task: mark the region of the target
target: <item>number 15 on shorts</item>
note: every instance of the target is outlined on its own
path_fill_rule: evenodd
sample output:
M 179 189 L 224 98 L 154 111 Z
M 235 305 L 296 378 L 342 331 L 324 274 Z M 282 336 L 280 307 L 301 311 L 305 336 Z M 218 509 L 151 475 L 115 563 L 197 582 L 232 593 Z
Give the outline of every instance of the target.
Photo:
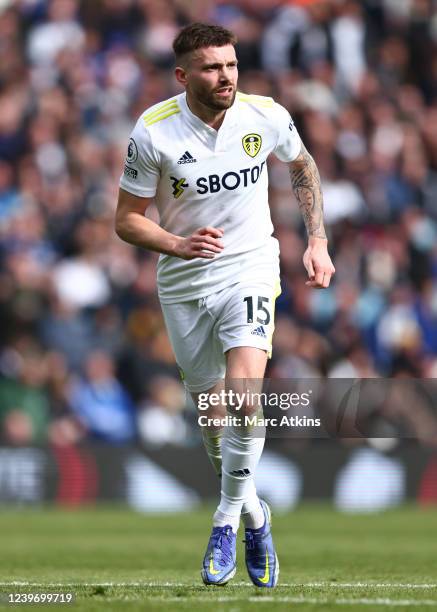
M 254 306 L 256 306 L 256 322 L 263 325 L 267 326 L 270 322 L 271 318 L 270 309 L 271 304 L 270 302 L 270 298 L 263 296 L 248 296 L 243 298 L 243 300 L 246 304 L 247 312 L 247 323 L 254 323 Z

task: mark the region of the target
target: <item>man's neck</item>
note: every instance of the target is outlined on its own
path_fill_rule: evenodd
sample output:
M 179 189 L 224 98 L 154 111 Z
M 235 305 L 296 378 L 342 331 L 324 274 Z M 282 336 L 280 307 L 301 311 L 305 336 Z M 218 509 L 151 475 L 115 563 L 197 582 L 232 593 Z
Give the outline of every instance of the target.
M 200 102 L 190 97 L 189 93 L 187 91 L 186 98 L 187 104 L 191 112 L 202 120 L 206 124 L 218 131 L 222 124 L 224 120 L 226 112 L 226 109 L 218 111 L 213 110 Z

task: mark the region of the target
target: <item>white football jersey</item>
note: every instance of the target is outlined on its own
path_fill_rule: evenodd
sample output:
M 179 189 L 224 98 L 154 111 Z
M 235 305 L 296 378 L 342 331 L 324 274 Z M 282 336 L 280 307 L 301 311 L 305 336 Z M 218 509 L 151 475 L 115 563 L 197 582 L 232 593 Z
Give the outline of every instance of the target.
M 124 172 L 120 181 L 120 188 L 140 197 L 154 198 L 160 215 L 160 225 L 172 234 L 187 237 L 200 227 L 209 226 L 224 229 L 223 251 L 212 260 L 197 258 L 189 261 L 166 255 L 160 255 L 158 266 L 158 289 L 161 302 L 172 303 L 203 297 L 241 280 L 258 279 L 265 265 L 267 274 L 272 274 L 272 261 L 278 260 L 278 243 L 272 236 L 273 229 L 268 201 L 268 177 L 266 164 L 268 155 L 273 152 L 283 162 L 293 161 L 300 153 L 301 141 L 288 111 L 270 98 L 238 93 L 234 103 L 226 112 L 224 121 L 217 132 L 190 111 L 184 93 L 149 108 L 139 119 L 131 135 Z

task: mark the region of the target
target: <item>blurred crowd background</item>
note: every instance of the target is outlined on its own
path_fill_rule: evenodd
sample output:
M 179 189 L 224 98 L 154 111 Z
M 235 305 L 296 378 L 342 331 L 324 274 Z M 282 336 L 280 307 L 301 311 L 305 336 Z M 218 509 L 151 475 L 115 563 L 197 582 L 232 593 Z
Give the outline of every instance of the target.
M 200 20 L 222 24 L 237 33 L 241 91 L 273 97 L 289 110 L 302 137 L 320 168 L 325 200 L 325 218 L 336 275 L 328 291 L 306 289 L 302 258 L 306 241 L 302 218 L 292 196 L 287 166 L 272 158 L 269 169 L 271 210 L 282 253 L 282 294 L 277 303 L 277 328 L 268 376 L 275 378 L 328 377 L 437 377 L 437 14 L 433 0 L 73 0 L 0 0 L 0 413 L 2 442 L 19 446 L 48 441 L 57 445 L 70 445 L 89 438 L 116 444 L 141 440 L 146 444 L 183 443 L 196 434 L 165 330 L 157 297 L 155 275 L 156 255 L 124 245 L 113 232 L 113 217 L 129 132 L 143 109 L 180 92 L 173 76 L 172 40 L 182 25 Z

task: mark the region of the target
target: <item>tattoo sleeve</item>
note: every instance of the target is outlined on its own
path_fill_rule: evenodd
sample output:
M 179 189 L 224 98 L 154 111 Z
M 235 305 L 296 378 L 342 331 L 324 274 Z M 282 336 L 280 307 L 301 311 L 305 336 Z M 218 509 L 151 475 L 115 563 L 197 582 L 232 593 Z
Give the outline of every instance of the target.
M 326 235 L 323 222 L 323 199 L 320 178 L 318 170 L 313 158 L 302 144 L 300 153 L 294 161 L 290 162 L 289 166 L 292 188 L 303 216 L 308 235 L 321 238 L 326 238 Z

